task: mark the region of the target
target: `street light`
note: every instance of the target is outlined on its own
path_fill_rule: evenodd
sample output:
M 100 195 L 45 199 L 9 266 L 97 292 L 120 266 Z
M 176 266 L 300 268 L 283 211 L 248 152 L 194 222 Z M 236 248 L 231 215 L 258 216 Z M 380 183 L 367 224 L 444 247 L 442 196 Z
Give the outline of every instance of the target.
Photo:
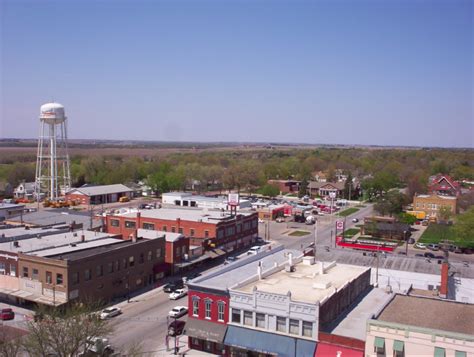
M 408 233 L 407 231 L 403 231 L 404 236 L 405 240 L 406 247 L 406 251 L 405 255 L 408 256 L 408 238 L 407 233 Z

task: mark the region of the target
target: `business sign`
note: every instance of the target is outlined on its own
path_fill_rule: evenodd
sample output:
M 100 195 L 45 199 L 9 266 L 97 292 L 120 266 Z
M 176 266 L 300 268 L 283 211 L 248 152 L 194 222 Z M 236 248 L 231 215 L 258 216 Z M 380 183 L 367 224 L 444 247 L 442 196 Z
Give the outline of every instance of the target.
M 344 231 L 344 221 L 336 221 L 336 235 L 337 233 L 337 232 Z
M 334 191 L 330 192 L 329 193 L 329 197 L 332 199 L 336 198 L 336 192 L 332 192 Z
M 238 206 L 239 204 L 239 194 L 237 193 L 229 193 L 228 196 L 228 205 L 233 206 Z

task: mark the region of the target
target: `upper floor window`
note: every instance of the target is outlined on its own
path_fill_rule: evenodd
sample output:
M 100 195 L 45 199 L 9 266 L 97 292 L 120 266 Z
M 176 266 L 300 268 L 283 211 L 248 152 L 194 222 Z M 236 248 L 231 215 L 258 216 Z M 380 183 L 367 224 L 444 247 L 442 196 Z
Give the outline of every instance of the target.
M 206 299 L 205 302 L 205 318 L 210 319 L 211 317 L 211 311 L 212 301 L 208 299 Z
M 155 225 L 151 223 L 143 223 L 143 229 L 152 230 L 154 230 L 155 229 Z
M 261 328 L 265 328 L 265 314 L 261 313 L 256 313 L 256 327 Z
M 119 227 L 120 225 L 120 221 L 116 219 L 111 219 L 110 223 L 112 227 Z
M 56 276 L 56 284 L 58 285 L 62 285 L 63 283 L 63 274 L 57 273 Z
M 79 282 L 79 272 L 74 272 L 72 275 L 72 284 L 78 284 Z
M 126 228 L 130 228 L 132 229 L 136 228 L 136 224 L 135 221 L 125 221 L 125 226 Z
M 183 228 L 179 227 L 181 228 L 178 228 L 178 232 L 179 234 L 183 234 Z
M 204 236 L 205 238 L 209 238 L 209 231 L 207 230 L 204 231 Z
M 26 278 L 29 276 L 28 267 L 23 267 L 23 277 L 27 277 Z
M 97 266 L 96 267 L 96 276 L 100 277 L 101 276 L 103 275 L 103 265 L 99 265 Z
M 218 321 L 224 321 L 225 309 L 225 303 L 223 301 L 219 301 L 218 304 Z
M 193 316 L 198 316 L 199 314 L 199 300 L 198 298 L 194 298 L 192 299 L 193 309 Z
M 290 319 L 289 328 L 289 333 L 292 334 L 298 335 L 299 333 L 299 320 Z
M 241 323 L 241 310 L 233 308 L 232 309 L 231 321 L 234 323 Z
M 312 337 L 313 333 L 313 322 L 303 321 L 303 336 L 310 337 Z
M 190 230 L 190 237 L 194 237 L 195 233 L 195 231 L 192 227 Z
M 244 325 L 252 326 L 253 324 L 253 312 L 249 311 L 244 311 L 244 322 L 243 320 Z
M 38 269 L 33 268 L 32 271 L 32 279 L 34 280 L 38 280 L 39 274 L 39 273 Z
M 46 271 L 46 283 L 48 284 L 52 284 L 52 272 Z
M 286 318 L 284 317 L 277 317 L 277 325 L 276 327 L 277 331 L 286 333 L 287 331 L 286 322 Z
M 91 280 L 91 271 L 90 269 L 86 269 L 84 272 L 84 280 L 86 281 Z

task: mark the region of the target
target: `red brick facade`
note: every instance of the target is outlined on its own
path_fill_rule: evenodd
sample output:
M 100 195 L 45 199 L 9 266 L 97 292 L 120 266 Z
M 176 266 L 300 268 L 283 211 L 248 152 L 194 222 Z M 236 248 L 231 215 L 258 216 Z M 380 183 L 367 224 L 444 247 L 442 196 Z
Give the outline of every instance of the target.
M 188 294 L 189 318 L 194 318 L 222 324 L 227 324 L 229 317 L 229 296 L 225 295 L 219 295 L 207 293 L 208 292 L 189 291 Z M 210 317 L 206 317 L 206 301 L 210 301 Z M 198 310 L 198 314 L 196 316 L 194 309 L 194 301 L 197 301 Z M 223 304 L 223 314 L 221 313 L 219 317 L 219 304 Z

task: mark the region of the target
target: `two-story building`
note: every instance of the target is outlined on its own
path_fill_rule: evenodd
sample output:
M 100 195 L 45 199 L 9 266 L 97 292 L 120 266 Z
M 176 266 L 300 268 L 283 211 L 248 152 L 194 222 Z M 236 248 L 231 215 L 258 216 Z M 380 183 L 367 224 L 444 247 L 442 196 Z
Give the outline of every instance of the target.
M 414 195 L 413 207 L 415 211 L 423 211 L 427 216 L 435 218 L 438 220 L 440 217 L 440 213 L 442 208 L 447 208 L 451 214 L 451 215 L 455 215 L 457 211 L 457 197 L 453 196 L 449 196 L 433 194 L 423 195 Z
M 228 252 L 249 246 L 256 241 L 258 234 L 258 217 L 256 212 L 239 212 L 235 215 L 226 212 L 189 208 L 185 209 L 173 208 L 160 208 L 112 215 L 107 215 L 105 219 L 106 231 L 112 234 L 121 234 L 125 240 L 137 235 L 137 229 L 156 230 L 181 234 L 190 239 L 190 245 L 201 246 L 206 249 L 217 248 L 223 249 Z

